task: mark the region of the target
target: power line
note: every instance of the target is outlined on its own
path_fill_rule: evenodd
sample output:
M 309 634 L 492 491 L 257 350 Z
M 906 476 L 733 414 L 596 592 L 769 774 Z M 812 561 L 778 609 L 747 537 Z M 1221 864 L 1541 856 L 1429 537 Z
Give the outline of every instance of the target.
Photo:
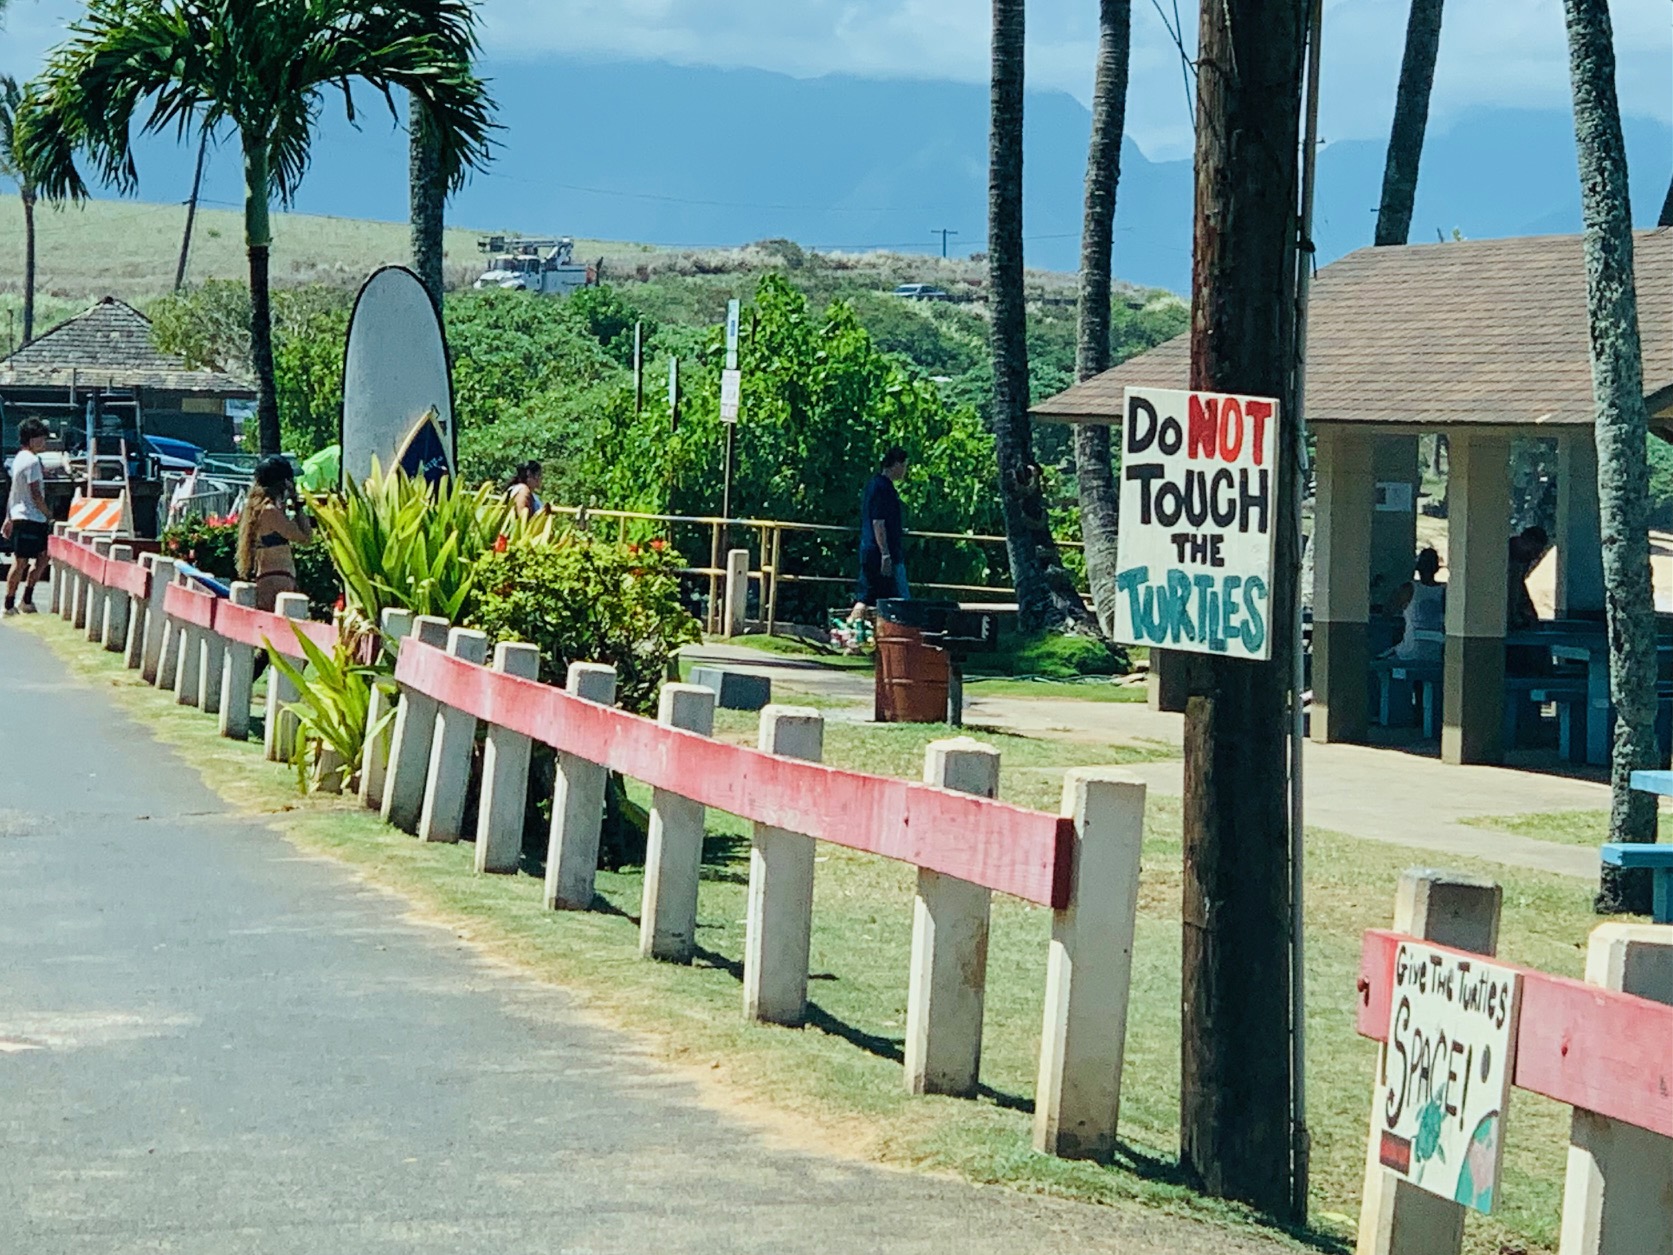
M 959 233 L 956 229 L 942 228 L 937 229 L 931 229 L 930 235 L 940 234 L 941 240 L 941 255 L 944 260 L 948 257 L 948 237 Z

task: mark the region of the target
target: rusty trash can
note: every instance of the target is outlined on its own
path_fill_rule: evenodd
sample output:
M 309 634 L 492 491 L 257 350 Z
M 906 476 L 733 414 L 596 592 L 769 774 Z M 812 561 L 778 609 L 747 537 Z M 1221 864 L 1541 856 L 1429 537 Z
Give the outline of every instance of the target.
M 874 702 L 877 723 L 942 723 L 949 719 L 949 689 L 954 671 L 948 651 L 925 640 L 925 628 L 918 625 L 944 617 L 947 609 L 957 610 L 956 603 L 884 600 L 877 607 L 875 630 L 876 652 Z

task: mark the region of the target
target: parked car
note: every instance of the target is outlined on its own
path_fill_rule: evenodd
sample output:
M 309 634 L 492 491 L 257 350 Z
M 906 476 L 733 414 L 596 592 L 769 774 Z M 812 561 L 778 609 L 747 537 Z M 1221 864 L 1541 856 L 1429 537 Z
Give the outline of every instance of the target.
M 892 294 L 901 299 L 935 301 L 949 301 L 953 298 L 945 291 L 932 285 L 920 283 L 907 283 L 896 286 Z

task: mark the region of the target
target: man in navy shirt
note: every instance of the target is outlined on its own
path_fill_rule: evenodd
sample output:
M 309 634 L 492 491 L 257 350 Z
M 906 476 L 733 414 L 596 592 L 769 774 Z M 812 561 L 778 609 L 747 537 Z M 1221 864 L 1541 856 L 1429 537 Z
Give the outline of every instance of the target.
M 860 553 L 860 571 L 857 601 L 850 618 L 857 621 L 882 598 L 905 598 L 908 594 L 904 562 L 904 527 L 902 503 L 896 486 L 906 475 L 907 455 L 899 446 L 888 449 L 879 470 L 866 484 L 862 498 Z

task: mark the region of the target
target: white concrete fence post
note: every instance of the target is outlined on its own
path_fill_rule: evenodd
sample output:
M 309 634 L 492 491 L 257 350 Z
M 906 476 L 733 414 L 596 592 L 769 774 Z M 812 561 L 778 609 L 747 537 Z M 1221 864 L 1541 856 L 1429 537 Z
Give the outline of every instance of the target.
M 1662 1255 L 1673 1250 L 1673 1139 L 1579 1108 L 1573 1110 L 1558 1255 Z M 1584 976 L 1588 983 L 1666 1004 L 1673 1004 L 1673 926 L 1609 923 L 1592 930 Z
M 196 707 L 200 702 L 200 679 L 205 631 L 194 624 L 183 621 L 176 625 L 177 654 L 175 691 L 177 704 Z M 177 573 L 177 583 L 190 589 L 191 578 Z
M 1382 1166 L 1379 1159 L 1382 1085 L 1387 1053 L 1386 1044 L 1379 1048 L 1377 1074 L 1374 1080 L 1365 1180 L 1362 1194 L 1356 1255 L 1458 1255 L 1462 1247 L 1465 1206 L 1423 1191 Z M 1489 956 L 1495 954 L 1502 898 L 1501 886 L 1487 880 L 1436 870 L 1417 869 L 1404 872 L 1398 886 L 1393 928 L 1397 933 L 1457 949 Z
M 64 587 L 67 582 L 67 569 L 55 561 L 50 564 L 50 609 L 52 614 L 61 616 L 64 603 Z M 65 538 L 69 530 L 67 524 L 62 522 L 54 522 L 51 535 L 61 539 Z
M 657 788 L 652 791 L 641 915 L 640 951 L 645 957 L 689 965 L 694 953 L 700 871 L 705 825 L 705 807 L 670 790 Z M 659 723 L 708 736 L 712 735 L 716 694 L 706 687 L 684 684 L 666 684 L 659 698 Z
M 758 823 L 754 824 L 747 905 L 743 984 L 745 1016 L 751 1020 L 797 1027 L 805 1020 L 815 871 L 815 840 L 811 837 Z M 758 747 L 765 752 L 816 762 L 823 758 L 823 719 L 817 710 L 770 704 L 762 711 Z
M 130 670 L 140 670 L 143 666 L 149 604 L 149 599 L 141 594 L 129 598 L 129 613 L 126 637 L 124 644 L 124 666 Z M 149 574 L 155 571 L 155 555 L 148 553 L 138 554 L 138 561 L 143 570 Z
M 905 1043 L 905 1076 L 908 1092 L 971 1096 L 978 1090 L 991 896 L 987 888 L 920 867 L 915 899 Z M 926 748 L 924 783 L 990 798 L 998 796 L 1000 752 L 967 737 L 934 742 Z
M 264 727 L 264 755 L 270 761 L 286 762 L 291 760 L 299 730 L 299 720 L 285 707 L 299 700 L 300 695 L 295 685 L 275 667 L 269 667 Z M 286 593 L 278 594 L 275 607 L 276 614 L 294 620 L 307 620 L 309 605 L 308 598 L 303 593 Z M 285 642 L 287 649 L 291 643 Z
M 526 736 L 490 723 L 485 735 L 482 781 L 475 845 L 475 867 L 478 873 L 514 873 L 520 865 L 532 743 Z M 496 645 L 492 662 L 493 671 L 530 680 L 538 680 L 540 656 L 537 645 L 506 641 Z
M 393 720 L 384 721 L 385 713 L 393 710 L 395 697 L 375 685 L 368 701 L 368 729 L 376 728 L 380 722 L 384 722 L 382 731 L 367 737 L 362 759 L 359 794 L 362 804 L 371 809 L 381 809 L 393 735 Z M 411 633 L 414 616 L 410 610 L 390 607 L 382 610 L 380 618 L 381 647 L 392 654 L 398 649 L 399 641 Z
M 86 580 L 79 570 L 72 569 L 68 572 L 69 580 L 67 591 L 67 598 L 62 612 L 64 620 L 73 627 L 84 626 Z M 71 542 L 80 546 L 85 538 L 84 533 L 73 529 L 67 534 Z
M 108 600 L 108 590 L 102 581 L 90 580 L 83 619 L 78 621 L 76 626 L 83 629 L 87 640 L 102 644 L 105 624 L 105 607 Z M 94 540 L 93 547 L 95 554 L 102 558 L 109 558 L 113 543 L 109 537 L 101 537 Z
M 437 704 L 431 752 L 417 835 L 424 842 L 456 843 L 462 834 L 478 722 L 475 716 L 443 704 Z M 486 660 L 487 638 L 484 632 L 456 626 L 450 629 L 447 648 L 450 655 L 481 667 Z
M 255 647 L 230 640 L 224 642 L 218 710 L 220 736 L 241 741 L 248 739 L 253 698 Z M 229 601 L 234 605 L 250 608 L 256 607 L 257 589 L 255 583 L 239 581 L 231 584 Z
M 559 751 L 555 756 L 554 796 L 545 872 L 544 903 L 547 909 L 590 910 L 593 899 L 602 823 L 609 773 L 607 768 L 576 755 Z M 567 691 L 578 698 L 606 706 L 615 705 L 617 676 L 613 666 L 590 663 L 571 663 L 567 677 Z
M 110 588 L 106 593 L 101 635 L 103 648 L 106 652 L 120 653 L 125 651 L 130 617 L 131 597 L 125 590 Z M 110 550 L 110 557 L 114 561 L 130 565 L 134 562 L 134 552 L 129 544 L 113 543 Z
M 142 679 L 160 689 L 172 690 L 174 686 L 174 672 L 177 655 L 175 626 L 165 612 L 166 590 L 173 584 L 177 565 L 174 559 L 159 556 L 153 561 L 151 594 L 146 617 L 146 634 L 142 664 Z
M 726 566 L 723 634 L 728 637 L 744 635 L 747 621 L 747 602 L 750 583 L 749 564 L 749 550 L 740 548 L 728 550 Z
M 422 813 L 438 704 L 429 697 L 404 687 L 400 689 L 380 812 L 384 821 L 406 832 L 416 832 Z M 418 616 L 413 619 L 411 636 L 435 648 L 446 648 L 450 626 L 447 620 L 436 616 Z
M 1061 814 L 1073 820 L 1075 834 L 1069 905 L 1054 912 L 1047 973 L 1043 1030 L 1035 1102 L 1034 1143 L 1037 1150 L 1059 1157 L 1109 1160 L 1116 1146 L 1147 788 L 1140 780 L 1113 768 L 1083 768 L 1065 773 Z
M 200 631 L 200 653 L 198 698 L 197 707 L 205 713 L 218 716 L 221 709 L 226 649 L 226 642 L 217 630 Z

